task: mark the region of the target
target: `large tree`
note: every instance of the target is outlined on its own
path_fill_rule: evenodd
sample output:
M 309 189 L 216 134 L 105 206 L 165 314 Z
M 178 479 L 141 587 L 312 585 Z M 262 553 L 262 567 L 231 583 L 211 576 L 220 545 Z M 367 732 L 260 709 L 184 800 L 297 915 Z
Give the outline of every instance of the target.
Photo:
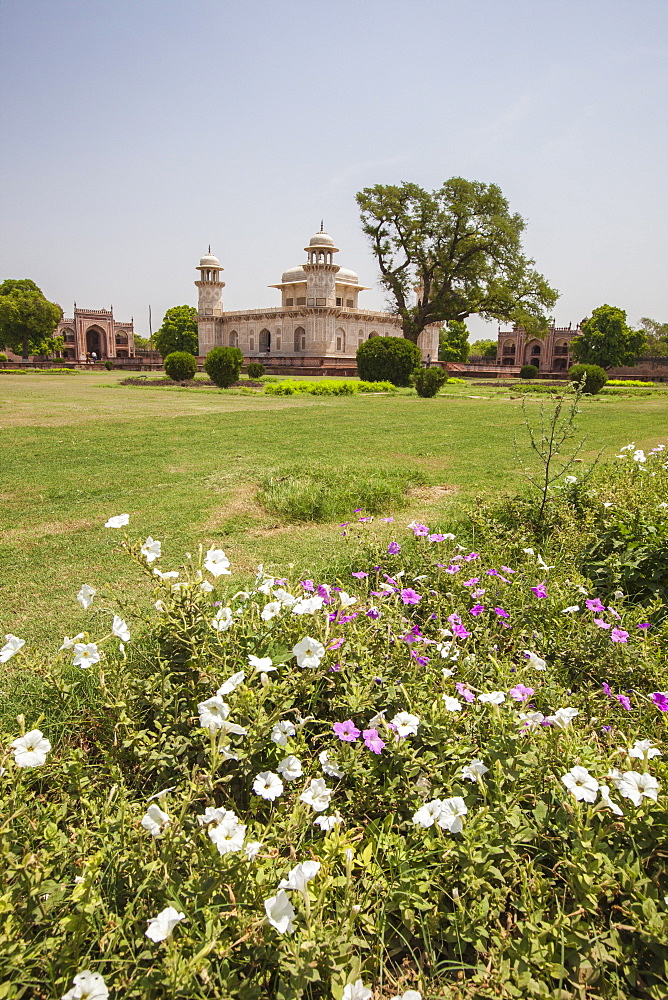
M 465 323 L 454 320 L 450 320 L 439 332 L 439 350 L 438 354 L 439 360 L 446 362 L 466 362 L 469 356 L 470 346 L 468 339 L 468 330 Z
M 414 342 L 428 324 L 450 320 L 463 321 L 470 315 L 518 323 L 531 333 L 541 335 L 548 329 L 548 315 L 559 295 L 532 266 L 534 262 L 523 255 L 521 237 L 526 225 L 520 214 L 512 214 L 499 186 L 452 177 L 439 189 L 429 193 L 413 183 L 367 187 L 356 195 L 363 227 L 380 267 L 381 281 L 393 297 L 403 325 L 404 336 Z
M 640 321 L 640 326 L 646 334 L 647 342 L 642 352 L 643 356 L 648 356 L 665 357 L 668 353 L 668 323 L 662 323 L 648 317 L 642 317 Z
M 198 355 L 198 338 L 197 311 L 194 307 L 187 305 L 171 307 L 165 313 L 161 327 L 153 334 L 153 341 L 155 348 L 163 358 L 176 351 L 184 351 L 196 356 Z
M 595 364 L 605 369 L 621 366 L 634 366 L 647 341 L 645 332 L 632 330 L 626 323 L 626 312 L 619 308 L 605 304 L 593 311 L 592 316 L 583 323 L 581 334 L 573 339 L 571 346 L 572 354 L 576 361 L 586 364 Z
M 481 357 L 485 359 L 495 359 L 497 355 L 497 350 L 498 344 L 496 340 L 486 339 L 480 339 L 470 344 L 470 357 Z
M 27 360 L 30 354 L 46 355 L 62 348 L 64 340 L 60 337 L 53 337 L 54 330 L 62 318 L 63 312 L 61 306 L 46 299 L 39 287 L 30 279 L 6 279 L 0 286 L 0 343 L 17 353 L 21 352 L 23 359 Z

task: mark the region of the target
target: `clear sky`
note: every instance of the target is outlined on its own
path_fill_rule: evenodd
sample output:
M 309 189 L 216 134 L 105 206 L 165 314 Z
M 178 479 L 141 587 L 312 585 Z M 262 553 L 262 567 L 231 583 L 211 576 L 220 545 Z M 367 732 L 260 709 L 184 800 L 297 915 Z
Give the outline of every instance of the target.
M 408 180 L 433 189 L 453 175 L 497 184 L 528 224 L 524 247 L 561 295 L 554 312 L 559 325 L 577 322 L 604 301 L 625 308 L 632 323 L 644 315 L 668 322 L 668 111 L 668 2 L 657 0 L 292 0 L 0 0 L 2 122 L 0 126 L 0 277 L 30 277 L 70 315 L 73 301 L 90 308 L 113 307 L 118 320 L 134 316 L 136 332 L 146 335 L 150 302 L 156 327 L 168 306 L 196 302 L 195 267 L 209 242 L 225 268 L 225 304 L 230 309 L 279 304 L 279 292 L 265 287 L 305 257 L 302 249 L 322 219 L 341 249 L 337 263 L 356 270 L 364 284 L 375 285 L 360 300 L 367 308 L 383 308 L 375 263 L 361 232 L 354 196 L 364 186 Z M 483 323 L 472 323 L 474 334 L 487 335 Z

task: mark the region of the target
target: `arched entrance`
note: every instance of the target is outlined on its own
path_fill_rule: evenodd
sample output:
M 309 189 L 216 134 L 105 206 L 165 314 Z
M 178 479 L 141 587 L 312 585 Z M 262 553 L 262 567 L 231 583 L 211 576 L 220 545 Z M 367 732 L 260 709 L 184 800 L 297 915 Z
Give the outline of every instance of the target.
M 271 338 L 270 331 L 266 329 L 260 330 L 259 339 L 259 351 L 268 353 L 270 350 L 271 342 Z
M 92 326 L 86 332 L 86 353 L 89 355 L 95 354 L 99 360 L 104 356 L 103 351 L 104 338 L 102 330 L 98 327 Z

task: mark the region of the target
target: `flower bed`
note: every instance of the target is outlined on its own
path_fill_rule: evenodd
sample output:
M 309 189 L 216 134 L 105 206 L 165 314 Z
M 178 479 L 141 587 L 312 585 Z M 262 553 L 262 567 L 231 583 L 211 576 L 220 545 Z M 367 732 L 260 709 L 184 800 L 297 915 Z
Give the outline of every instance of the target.
M 6 884 L 0 919 L 7 987 L 1 996 L 168 998 L 334 998 L 338 1000 L 431 997 L 665 997 L 668 986 L 666 723 L 668 716 L 665 603 L 595 590 L 555 532 L 552 559 L 515 533 L 495 546 L 496 525 L 479 545 L 414 521 L 407 526 L 361 513 L 343 527 L 349 565 L 325 580 L 281 578 L 259 567 L 255 580 L 242 590 L 225 553 L 214 545 L 172 570 L 157 539 L 122 542 L 154 591 L 155 615 L 148 623 L 86 583 L 76 597 L 91 619 L 90 630 L 65 640 L 52 663 L 10 634 L 0 659 L 34 680 L 22 732 L 7 734 L 1 789 L 6 813 L 1 842 Z M 602 524 L 616 505 L 657 509 L 668 484 L 664 452 L 636 452 L 589 489 L 588 500 Z M 563 490 L 563 503 L 579 517 L 586 499 L 576 482 Z M 127 527 L 127 514 L 107 521 L 110 533 Z

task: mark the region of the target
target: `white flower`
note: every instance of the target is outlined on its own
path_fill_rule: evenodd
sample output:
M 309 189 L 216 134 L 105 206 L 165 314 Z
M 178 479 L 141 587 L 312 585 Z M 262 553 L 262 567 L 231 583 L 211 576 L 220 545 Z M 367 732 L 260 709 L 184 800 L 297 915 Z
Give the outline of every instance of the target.
M 263 583 L 258 587 L 258 592 L 268 596 L 275 582 L 274 578 L 269 577 L 265 579 Z
M 571 707 L 561 708 L 551 716 L 547 716 L 545 720 L 562 729 L 567 728 L 574 718 L 580 714 L 579 711 Z
M 305 895 L 308 882 L 312 880 L 318 873 L 321 867 L 321 863 L 313 861 L 306 861 L 295 866 L 290 872 L 287 879 L 282 879 L 279 884 L 279 889 L 286 889 L 295 890 Z
M 636 758 L 649 760 L 657 756 L 662 756 L 662 752 L 655 748 L 650 740 L 645 739 L 643 740 L 636 740 L 633 747 L 628 750 L 628 756 L 632 758 Z
M 211 622 L 211 626 L 218 631 L 226 631 L 232 623 L 232 610 L 228 607 L 223 608 L 219 608 Z
M 271 657 L 258 657 L 250 653 L 248 656 L 249 665 L 254 668 L 255 672 L 266 672 L 275 671 L 277 668 L 273 666 Z
M 221 855 L 239 851 L 243 848 L 243 844 L 247 827 L 237 821 L 236 817 L 232 818 L 227 818 L 209 828 L 208 834 L 210 839 L 216 846 Z
M 144 935 L 157 943 L 162 941 L 169 937 L 174 929 L 180 921 L 186 919 L 185 913 L 179 912 L 171 905 L 163 910 L 155 917 L 149 920 L 147 929 Z
M 158 803 L 170 793 L 174 791 L 176 786 L 170 786 L 155 793 L 148 797 L 147 801 L 150 802 L 157 799 Z
M 82 632 L 78 634 L 78 635 L 71 639 L 65 636 L 62 644 L 58 651 L 68 650 L 72 648 L 78 640 L 84 637 L 84 633 Z M 1 652 L 0 655 L 0 662 L 4 662 L 2 659 Z
M 107 1000 L 109 995 L 109 991 L 102 977 L 99 973 L 94 973 L 88 970 L 86 970 L 74 976 L 73 983 L 73 987 L 63 995 L 62 1000 Z
M 505 702 L 506 698 L 505 693 L 501 691 L 495 691 L 478 694 L 478 701 L 482 703 L 489 704 L 499 705 Z
M 224 702 L 222 698 L 217 695 L 197 705 L 200 720 L 200 727 L 209 729 L 212 732 L 221 728 L 224 721 L 228 718 L 230 710 L 229 705 Z
M 300 796 L 300 800 L 311 806 L 315 812 L 323 812 L 328 808 L 333 790 L 327 788 L 324 778 L 312 779 L 309 786 Z
M 129 514 L 122 514 L 120 515 L 114 516 L 108 519 L 104 526 L 107 528 L 120 528 L 125 526 L 129 524 Z
M 273 591 L 274 598 L 283 606 L 288 607 L 294 606 L 298 599 L 282 588 L 278 588 Z
M 372 1000 L 373 995 L 372 991 L 365 986 L 360 978 L 354 983 L 348 984 L 344 989 L 342 996 L 342 1000 Z
M 148 563 L 150 563 L 161 557 L 161 545 L 160 541 L 155 540 L 149 535 L 141 547 L 140 551 Z
M 345 772 L 343 770 L 330 760 L 328 751 L 322 751 L 319 755 L 319 760 L 322 769 L 325 774 L 332 777 L 340 778 L 344 777 Z
M 461 703 L 458 699 L 443 693 L 442 697 L 446 710 L 450 712 L 457 712 L 461 711 L 462 707 Z
M 293 919 L 296 915 L 288 896 L 284 889 L 280 889 L 275 896 L 271 897 L 264 902 L 264 906 L 268 921 L 280 934 L 293 933 L 294 929 Z
M 442 801 L 441 808 L 441 812 L 437 822 L 440 827 L 447 830 L 452 833 L 460 833 L 463 827 L 462 817 L 466 815 L 468 811 L 463 798 L 457 796 Z
M 398 736 L 403 737 L 417 734 L 418 728 L 420 721 L 419 717 L 404 711 L 396 714 L 391 721 L 391 725 L 394 726 Z
M 603 805 L 610 809 L 616 815 L 623 815 L 623 812 L 619 806 L 615 803 L 614 803 L 610 797 L 610 790 L 608 785 L 600 785 L 599 788 L 600 798 Z
M 297 662 L 300 667 L 307 668 L 317 668 L 325 654 L 325 648 L 319 641 L 310 637 L 306 636 L 292 648 L 292 654 L 297 658 Z
M 420 992 L 416 990 L 410 989 L 405 991 L 402 995 L 397 995 L 391 999 L 393 1000 L 422 1000 L 422 996 Z
M 112 626 L 112 634 L 124 642 L 130 641 L 130 633 L 126 622 L 118 616 L 114 615 Z
M 206 592 L 204 593 L 209 593 L 214 590 L 214 586 L 210 582 L 205 580 L 199 586 L 201 591 Z
M 35 729 L 16 739 L 10 745 L 14 752 L 15 764 L 20 767 L 35 767 L 44 765 L 47 753 L 51 750 L 51 742 L 45 738 L 40 730 Z
M 578 612 L 580 609 L 580 605 L 573 605 L 567 607 L 563 609 L 561 613 L 566 614 Z
M 230 562 L 222 549 L 212 547 L 206 553 L 203 565 L 208 572 L 216 578 L 221 575 L 231 575 L 229 568 Z
M 255 778 L 253 784 L 253 790 L 256 794 L 269 801 L 273 801 L 283 793 L 284 786 L 278 775 L 270 771 L 260 772 Z
M 324 832 L 331 832 L 336 826 L 342 822 L 342 817 L 337 814 L 332 815 L 322 815 L 317 817 L 312 824 L 319 827 Z
M 546 670 L 546 661 L 533 652 L 524 650 L 524 652 L 527 659 L 526 666 L 541 671 Z
M 11 634 L 5 634 L 6 643 L 0 650 L 0 663 L 6 662 L 12 657 L 24 646 L 26 641 L 19 638 Z
M 244 848 L 244 851 L 249 860 L 256 858 L 263 845 L 261 842 L 256 841 L 252 841 L 247 843 Z
M 243 727 L 226 719 L 221 722 L 218 728 L 223 736 L 234 735 L 247 736 L 247 730 Z M 225 759 L 238 759 L 235 754 L 228 754 Z
M 296 732 L 295 726 L 289 721 L 285 720 L 274 724 L 271 734 L 271 740 L 280 746 L 286 746 L 288 741 L 288 737 L 294 736 Z
M 244 671 L 238 671 L 231 676 L 228 680 L 223 683 L 216 693 L 217 696 L 222 696 L 232 692 L 244 681 L 245 677 Z
M 280 613 L 282 606 L 279 601 L 274 601 L 266 604 L 261 613 L 261 620 L 268 621 Z
M 322 597 L 318 595 L 315 595 L 309 598 L 301 598 L 292 606 L 292 614 L 313 614 L 322 608 L 324 601 Z
M 357 602 L 357 598 L 350 595 L 344 591 L 340 591 L 338 596 L 339 596 L 340 603 L 342 608 L 347 608 L 351 606 Z
M 285 780 L 292 781 L 302 776 L 303 772 L 302 764 L 297 757 L 293 755 L 289 755 L 277 765 L 277 771 Z
M 418 825 L 424 828 L 429 828 L 438 820 L 441 814 L 442 806 L 442 801 L 439 799 L 434 799 L 420 807 L 414 814 L 412 818 L 414 824 Z
M 80 589 L 77 595 L 77 600 L 81 605 L 83 609 L 87 609 L 92 603 L 96 592 L 95 588 L 91 587 L 87 584 L 83 584 Z
M 99 662 L 101 658 L 97 645 L 93 643 L 76 643 L 74 646 L 74 652 L 73 665 L 79 665 L 84 669 L 89 667 L 93 664 Z
M 490 770 L 485 766 L 483 762 L 478 759 L 473 759 L 470 764 L 462 767 L 461 772 L 463 779 L 476 782 L 477 778 L 482 776 Z
M 624 773 L 615 782 L 617 789 L 621 795 L 631 800 L 636 807 L 640 806 L 643 798 L 650 798 L 657 802 L 659 786 L 658 780 L 646 773 L 641 773 L 632 770 Z
M 440 653 L 441 658 L 448 659 L 454 662 L 460 657 L 460 651 L 456 646 L 455 642 L 453 640 L 436 643 L 436 651 Z
M 539 712 L 535 712 L 529 713 L 519 712 L 517 717 L 524 723 L 523 729 L 531 729 L 538 728 L 544 720 L 544 715 Z
M 141 822 L 142 827 L 148 831 L 154 839 L 162 835 L 166 826 L 170 823 L 170 818 L 156 803 L 152 803 L 149 807 Z
M 581 766 L 575 766 L 560 778 L 562 782 L 578 801 L 595 802 L 599 788 L 599 782 L 591 775 L 587 769 Z
M 168 580 L 174 580 L 178 579 L 179 575 L 179 571 L 167 571 L 163 572 L 156 568 L 154 568 L 153 573 L 158 578 L 163 581 Z
M 572 475 L 568 475 L 564 477 L 564 482 L 567 484 L 573 484 L 577 482 L 577 477 Z
M 638 449 L 633 452 L 632 457 L 634 461 L 641 464 L 647 462 L 647 457 L 642 449 Z
M 535 553 L 533 548 L 529 547 L 530 548 L 525 548 L 524 547 L 523 552 L 528 555 L 533 556 Z

